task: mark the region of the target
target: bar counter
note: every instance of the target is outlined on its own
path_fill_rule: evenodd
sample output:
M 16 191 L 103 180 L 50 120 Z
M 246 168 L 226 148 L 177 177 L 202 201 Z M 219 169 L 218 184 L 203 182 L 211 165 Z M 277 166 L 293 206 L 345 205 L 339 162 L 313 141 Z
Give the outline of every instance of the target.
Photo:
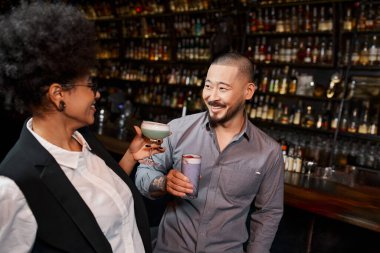
M 327 178 L 319 172 L 315 171 L 310 174 L 303 174 L 292 172 L 285 172 L 285 205 L 291 206 L 308 212 L 326 217 L 371 230 L 375 232 L 380 232 L 380 172 L 373 172 L 357 169 L 352 169 L 348 172 L 338 171 L 333 171 Z M 98 133 L 97 137 L 105 146 L 110 151 L 117 155 L 123 155 L 128 146 L 128 142 L 106 135 L 99 135 Z

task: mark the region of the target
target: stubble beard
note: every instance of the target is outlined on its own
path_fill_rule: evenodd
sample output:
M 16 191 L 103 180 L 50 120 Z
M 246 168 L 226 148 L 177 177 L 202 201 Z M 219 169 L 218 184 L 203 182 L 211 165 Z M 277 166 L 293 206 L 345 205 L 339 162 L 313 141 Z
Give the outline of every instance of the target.
M 216 126 L 225 124 L 227 122 L 233 118 L 240 113 L 243 115 L 244 111 L 245 103 L 242 103 L 241 105 L 234 107 L 223 116 L 224 117 L 218 118 L 211 116 L 210 110 L 208 110 L 208 116 L 210 124 L 212 127 L 216 127 Z M 217 103 L 218 105 L 222 105 L 224 109 L 224 104 Z M 214 103 L 210 102 L 207 104 L 211 105 Z

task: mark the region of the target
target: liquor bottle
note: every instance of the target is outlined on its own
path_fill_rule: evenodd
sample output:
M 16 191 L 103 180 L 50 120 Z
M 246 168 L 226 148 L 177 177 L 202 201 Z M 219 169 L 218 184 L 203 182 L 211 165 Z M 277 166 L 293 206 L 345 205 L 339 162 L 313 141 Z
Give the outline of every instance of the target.
M 311 128 L 315 127 L 315 119 L 313 115 L 312 114 L 312 108 L 311 106 L 307 106 L 307 110 L 305 115 L 303 116 L 301 125 L 305 128 Z
M 305 51 L 305 56 L 303 62 L 306 63 L 311 63 L 312 61 L 312 39 L 313 38 L 309 37 L 308 38 Z
M 259 97 L 259 101 L 257 107 L 256 113 L 256 117 L 257 119 L 261 119 L 262 118 L 262 114 L 264 103 L 264 95 L 260 95 Z
M 346 132 L 348 128 L 349 120 L 349 108 L 347 105 L 344 109 L 341 119 L 339 127 L 339 131 L 344 132 Z
M 327 63 L 327 49 L 325 40 L 322 40 L 321 44 L 320 42 L 319 55 L 317 57 L 321 63 Z
M 376 111 L 370 122 L 368 130 L 368 134 L 375 135 L 379 134 L 378 133 L 378 116 L 379 112 L 377 111 Z
M 346 31 L 351 31 L 353 27 L 353 21 L 352 17 L 351 13 L 352 15 L 352 10 L 351 8 L 347 8 L 346 13 L 345 20 L 344 18 L 343 25 L 343 30 Z
M 333 19 L 334 13 L 333 8 L 334 7 L 330 6 L 329 5 L 326 17 L 326 31 L 331 31 L 329 32 L 333 31 Z
M 292 6 L 291 9 L 290 26 L 290 31 L 294 31 L 292 32 L 297 33 L 299 31 L 298 20 L 297 14 L 297 10 L 296 6 Z
M 339 126 L 338 127 L 339 117 L 339 105 L 337 105 L 334 111 L 333 117 L 332 117 L 330 125 L 330 128 L 333 130 L 337 129 Z
M 360 60 L 360 42 L 357 40 L 356 39 L 353 50 L 351 57 L 351 64 L 354 65 L 358 65 Z
M 322 121 L 322 116 L 321 114 L 317 114 L 315 126 L 317 129 L 321 129 L 322 127 L 322 123 L 323 119 Z
M 358 129 L 358 109 L 356 107 L 352 110 L 352 114 L 350 119 L 348 125 L 347 131 L 351 133 L 357 133 Z
M 294 95 L 296 93 L 298 84 L 298 80 L 297 76 L 298 76 L 296 69 L 292 69 L 291 76 L 290 74 L 289 89 L 289 94 Z
M 342 56 L 342 64 L 347 65 L 349 64 L 350 60 L 350 39 L 347 39 L 345 45 L 343 58 Z
M 330 40 L 327 47 L 326 52 L 326 56 L 325 63 L 330 64 L 333 62 L 333 41 Z
M 292 124 L 295 125 L 300 125 L 301 121 L 301 117 L 302 111 L 301 113 L 302 107 L 302 103 L 301 99 L 298 103 L 297 107 L 296 107 L 294 115 Z
M 327 130 L 330 128 L 331 122 L 331 110 L 332 106 L 331 102 L 328 102 L 327 108 L 325 110 L 322 116 L 322 123 L 321 128 Z
M 289 110 L 287 105 L 284 105 L 280 119 L 280 123 L 286 125 L 290 124 L 289 123 Z
M 292 63 L 296 63 L 298 61 L 298 57 L 299 43 L 299 39 L 297 38 L 293 38 L 293 42 L 291 50 L 291 61 Z
M 287 32 L 292 32 L 291 27 L 290 9 L 287 8 L 283 11 L 285 11 L 284 18 L 284 31 Z
M 289 69 L 289 66 L 285 66 L 283 76 L 282 74 L 281 82 L 279 88 L 279 93 L 283 95 L 287 93 L 288 91 L 288 79 L 287 77 Z
M 328 30 L 326 17 L 325 8 L 326 7 L 322 6 L 320 8 L 319 18 L 319 22 L 317 22 L 318 24 L 318 29 L 316 29 L 320 32 L 323 32 Z
M 297 62 L 303 63 L 304 61 L 305 63 L 306 51 L 305 45 L 304 41 L 300 41 L 299 48 L 297 54 Z
M 265 97 L 264 103 L 262 107 L 261 119 L 265 121 L 267 120 L 268 111 L 269 107 L 269 97 L 267 94 Z
M 312 30 L 311 18 L 310 11 L 310 6 L 307 4 L 305 7 L 304 15 L 303 18 L 303 22 L 304 26 L 303 28 L 303 32 L 311 32 Z
M 368 114 L 368 106 L 364 105 L 363 107 L 364 107 L 362 114 L 360 118 L 360 121 L 358 129 L 358 133 L 363 134 L 367 134 L 369 129 Z
M 271 21 L 269 15 L 269 9 L 264 9 L 264 13 L 263 26 L 263 31 L 265 32 L 269 32 L 271 29 Z
M 285 164 L 284 168 L 286 172 L 288 170 L 287 161 L 288 156 L 287 155 L 288 146 L 286 141 L 285 140 L 281 140 L 281 148 L 284 161 L 284 166 Z
M 276 72 L 275 76 L 274 77 L 273 89 L 273 93 L 279 93 L 280 87 L 280 80 L 281 76 L 280 75 L 281 69 L 277 69 Z
M 297 145 L 299 146 L 296 146 L 295 152 L 295 156 L 293 168 L 294 168 L 293 170 L 297 173 L 301 173 L 302 169 L 302 159 L 303 157 L 302 150 L 301 146 Z
M 367 31 L 370 31 L 374 29 L 374 25 L 375 21 L 374 15 L 375 15 L 372 3 L 369 3 L 366 14 L 365 13 L 366 19 L 365 26 Z
M 376 30 L 380 30 L 380 5 L 377 5 L 376 12 L 374 20 L 374 28 L 372 29 Z
M 292 39 L 293 38 L 289 37 L 288 36 L 285 49 L 284 54 L 285 54 L 284 59 L 284 60 L 286 63 L 290 63 L 292 58 L 292 51 L 293 53 L 292 46 Z
M 287 158 L 287 170 L 289 171 L 293 171 L 294 169 L 294 160 L 295 156 L 294 151 L 294 147 L 292 146 L 290 146 L 288 151 Z
M 283 10 L 281 9 L 279 9 L 277 19 L 276 25 L 275 32 L 279 32 L 280 33 L 285 32 L 284 18 L 283 14 Z
M 363 4 L 364 5 L 360 5 L 359 16 L 357 26 L 357 30 L 360 31 L 365 31 L 366 29 L 366 20 L 365 5 Z
M 311 54 L 311 62 L 315 64 L 319 62 L 320 58 L 319 60 L 319 50 L 321 47 L 321 45 L 319 45 L 319 37 L 315 37 L 314 44 L 312 47 Z
M 249 31 L 250 33 L 254 33 L 257 32 L 257 21 L 256 12 L 252 11 L 249 14 L 250 21 L 249 24 L 250 24 L 249 27 Z
M 282 110 L 283 110 L 282 107 L 282 103 L 280 102 L 279 101 L 275 110 L 274 119 L 275 124 L 276 123 L 280 123 L 281 122 Z
M 266 52 L 267 46 L 266 37 L 262 37 L 261 42 L 259 48 L 259 62 L 264 62 L 264 61 L 266 57 Z
M 311 29 L 312 32 L 317 32 L 318 27 L 318 23 L 320 23 L 317 21 L 320 21 L 318 17 L 318 10 L 316 6 L 313 6 L 312 9 L 311 27 Z
M 274 120 L 275 112 L 275 98 L 273 95 L 270 99 L 267 115 L 267 119 L 268 121 L 272 121 Z
M 372 38 L 371 43 L 369 47 L 369 65 L 373 66 L 374 65 L 378 63 L 378 59 L 377 58 L 378 52 L 377 37 L 375 34 Z
M 268 44 L 270 45 L 267 45 L 265 57 L 264 61 L 266 64 L 270 64 L 271 63 L 273 58 L 272 45 Z
M 367 43 L 368 38 L 367 37 L 363 43 L 363 48 L 361 49 L 360 56 L 360 61 L 359 59 L 360 64 L 364 66 L 368 65 L 369 61 L 369 56 L 368 41 Z

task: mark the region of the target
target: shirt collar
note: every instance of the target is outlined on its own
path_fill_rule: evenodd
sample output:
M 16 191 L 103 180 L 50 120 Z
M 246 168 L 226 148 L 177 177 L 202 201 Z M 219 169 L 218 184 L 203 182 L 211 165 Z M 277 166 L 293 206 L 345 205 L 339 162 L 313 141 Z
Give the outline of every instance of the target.
M 59 165 L 73 169 L 76 169 L 82 162 L 84 155 L 88 153 L 91 149 L 81 134 L 77 131 L 74 132 L 73 136 L 78 142 L 82 144 L 82 150 L 81 152 L 65 150 L 49 142 L 32 130 L 32 117 L 27 123 L 27 128 L 30 132 L 45 149 L 52 155 Z
M 249 126 L 248 122 L 249 120 L 247 115 L 248 114 L 244 112 L 245 118 L 244 125 L 241 132 L 240 133 L 236 135 L 235 140 L 240 139 L 243 135 L 244 139 L 245 137 L 249 142 L 250 138 L 248 134 Z M 208 114 L 209 116 L 208 111 L 206 111 L 201 126 L 208 131 L 212 130 L 211 129 Z

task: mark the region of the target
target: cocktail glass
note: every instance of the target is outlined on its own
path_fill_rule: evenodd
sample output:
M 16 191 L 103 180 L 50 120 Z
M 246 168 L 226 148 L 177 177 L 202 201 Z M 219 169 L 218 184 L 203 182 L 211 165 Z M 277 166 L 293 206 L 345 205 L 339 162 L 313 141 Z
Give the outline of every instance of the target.
M 156 122 L 148 121 L 143 121 L 141 125 L 142 134 L 146 137 L 149 138 L 152 143 L 156 143 L 160 144 L 164 138 L 170 135 L 170 129 L 168 125 L 166 124 Z M 154 161 L 152 157 L 152 149 L 150 149 L 150 155 L 149 157 L 139 161 L 140 163 L 148 165 L 157 165 Z

